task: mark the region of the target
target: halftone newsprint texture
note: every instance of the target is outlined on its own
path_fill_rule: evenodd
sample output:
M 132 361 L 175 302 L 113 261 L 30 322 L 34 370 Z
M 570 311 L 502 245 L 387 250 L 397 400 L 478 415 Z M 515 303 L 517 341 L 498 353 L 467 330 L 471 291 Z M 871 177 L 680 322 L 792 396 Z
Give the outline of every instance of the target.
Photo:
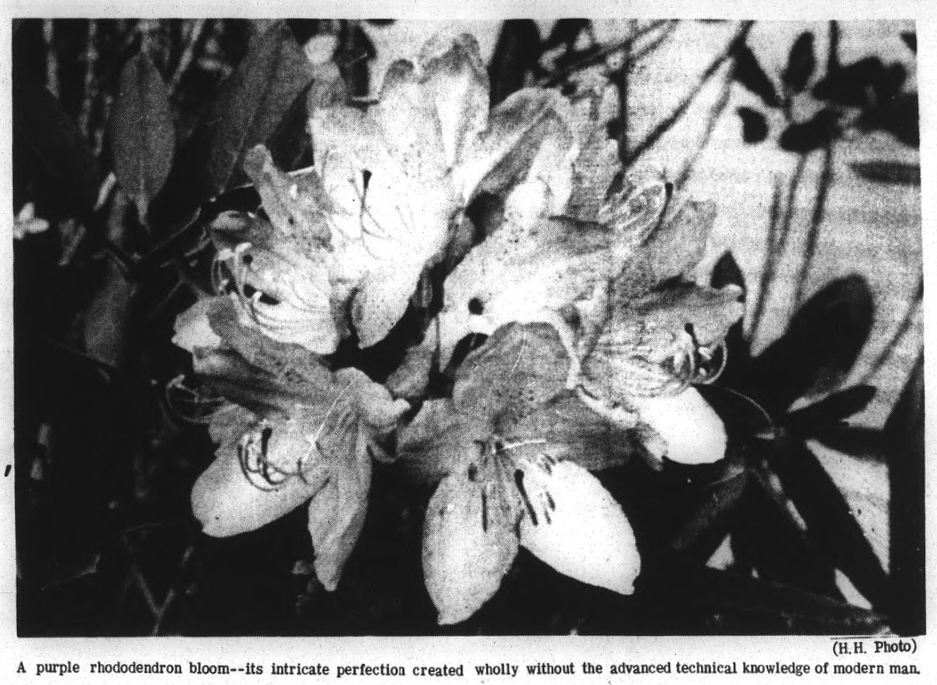
M 11 494 L 2 672 L 18 683 L 58 673 L 66 683 L 163 675 L 259 682 L 281 675 L 365 680 L 648 679 L 745 677 L 820 681 L 835 675 L 926 673 L 924 307 L 922 136 L 927 145 L 926 21 L 917 13 L 765 16 L 756 3 L 746 16 L 678 12 L 584 19 L 570 6 L 545 19 L 528 11 L 487 19 L 330 7 L 274 18 L 139 19 L 92 11 L 77 18 L 12 18 L 5 101 L 12 124 L 8 163 L 12 207 L 9 434 L 3 486 Z M 199 638 L 186 640 L 102 640 L 149 636 Z

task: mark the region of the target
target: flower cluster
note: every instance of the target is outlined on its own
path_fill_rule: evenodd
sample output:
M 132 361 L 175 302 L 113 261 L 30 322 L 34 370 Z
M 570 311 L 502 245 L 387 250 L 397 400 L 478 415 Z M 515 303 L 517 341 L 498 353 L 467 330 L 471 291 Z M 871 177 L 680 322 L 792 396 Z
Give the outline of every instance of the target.
M 550 89 L 523 89 L 489 111 L 487 76 L 473 38 L 431 41 L 415 63 L 399 61 L 387 71 L 377 104 L 364 111 L 337 102 L 310 112 L 315 167 L 288 173 L 277 168 L 265 148 L 254 148 L 244 165 L 262 199 L 263 214 L 225 213 L 213 223 L 216 292 L 179 317 L 175 342 L 193 353 L 195 372 L 228 401 L 210 421 L 217 457 L 192 490 L 193 509 L 208 535 L 225 536 L 253 530 L 307 501 L 316 572 L 326 589 L 334 589 L 365 520 L 373 459 L 395 461 L 416 477 L 439 483 L 426 514 L 423 557 L 426 586 L 444 624 L 464 620 L 494 595 L 521 545 L 559 571 L 584 582 L 628 595 L 640 570 L 640 556 L 624 510 L 589 471 L 619 465 L 638 453 L 654 461 L 709 462 L 723 458 L 726 440 L 721 420 L 691 385 L 716 378 L 725 360 L 721 345 L 727 330 L 743 313 L 739 289 L 701 287 L 692 280 L 715 216 L 714 206 L 683 197 L 653 168 L 622 169 L 604 123 L 613 115 L 611 101 L 602 87 L 569 99 Z M 408 307 L 424 307 L 422 339 L 388 378 L 372 379 L 335 351 L 373 347 L 399 325 Z M 452 393 L 431 395 L 428 381 L 432 370 L 451 376 Z M 489 337 L 462 360 L 459 343 L 472 333 Z M 488 206 L 481 220 L 467 209 L 483 194 Z M 414 296 L 427 283 L 438 295 L 424 303 Z

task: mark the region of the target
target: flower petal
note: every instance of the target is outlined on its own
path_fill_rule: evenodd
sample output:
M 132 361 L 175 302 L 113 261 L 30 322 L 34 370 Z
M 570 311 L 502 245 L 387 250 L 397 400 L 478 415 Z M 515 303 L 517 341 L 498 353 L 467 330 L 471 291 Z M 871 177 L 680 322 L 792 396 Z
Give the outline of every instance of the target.
M 372 469 L 371 460 L 367 450 L 367 437 L 364 431 L 359 429 L 353 454 L 345 455 L 339 466 L 333 468 L 325 484 L 310 501 L 308 527 L 315 552 L 314 566 L 318 579 L 328 591 L 335 591 L 346 562 L 351 553 L 363 527 L 366 516 Z
M 568 462 L 554 463 L 548 472 L 530 462 L 521 462 L 523 494 L 528 509 L 520 524 L 520 540 L 522 545 L 559 572 L 585 583 L 609 589 L 622 594 L 632 594 L 634 580 L 640 572 L 640 558 L 632 530 L 621 508 L 595 477 L 578 465 Z
M 677 395 L 634 398 L 629 398 L 629 402 L 638 412 L 641 421 L 651 427 L 667 443 L 666 457 L 672 461 L 685 464 L 712 463 L 724 457 L 727 440 L 724 425 L 714 410 L 695 389 L 689 388 Z
M 234 443 L 220 446 L 214 461 L 195 483 L 191 495 L 193 514 L 202 525 L 204 533 L 213 537 L 226 537 L 254 530 L 281 517 L 307 500 L 321 487 L 326 475 L 324 469 L 316 468 L 304 474 L 304 478 L 288 478 L 278 486 L 265 490 L 255 485 L 245 476 L 237 451 L 237 447 Z
M 495 483 L 483 480 L 475 481 L 464 471 L 445 477 L 429 502 L 424 530 L 423 547 L 423 567 L 426 586 L 430 596 L 439 613 L 439 624 L 451 624 L 466 620 L 496 593 L 504 576 L 516 556 L 517 544 L 509 509 L 503 500 L 495 495 Z
M 198 347 L 215 348 L 221 346 L 221 339 L 210 325 L 208 315 L 214 300 L 219 299 L 228 300 L 224 296 L 217 298 L 201 298 L 193 305 L 177 317 L 174 327 L 175 334 L 172 339 L 173 344 L 191 353 Z
M 398 432 L 398 459 L 413 477 L 422 482 L 435 482 L 461 468 L 478 454 L 479 448 L 491 434 L 491 424 L 485 419 L 473 414 L 461 414 L 456 411 L 451 399 L 426 400 L 414 419 Z

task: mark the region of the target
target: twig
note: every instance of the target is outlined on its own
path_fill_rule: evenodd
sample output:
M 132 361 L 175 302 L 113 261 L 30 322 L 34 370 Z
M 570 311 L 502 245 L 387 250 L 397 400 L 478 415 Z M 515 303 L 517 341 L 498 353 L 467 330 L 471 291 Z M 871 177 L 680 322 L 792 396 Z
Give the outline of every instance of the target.
M 867 370 L 856 384 L 867 383 L 869 379 L 877 373 L 891 357 L 895 348 L 900 341 L 911 328 L 915 320 L 921 303 L 923 299 L 923 278 L 920 278 L 916 292 L 897 328 Z
M 538 85 L 549 87 L 558 85 L 571 75 L 581 70 L 605 61 L 607 56 L 617 51 L 630 49 L 637 41 L 659 28 L 673 22 L 670 20 L 655 20 L 645 27 L 637 34 L 608 45 L 572 64 L 560 71 L 541 79 Z
M 793 300 L 795 307 L 802 302 L 806 284 L 806 278 L 812 265 L 816 250 L 817 242 L 826 211 L 826 204 L 833 176 L 833 146 L 831 142 L 825 147 L 823 165 L 818 183 L 818 187 L 813 212 L 804 250 L 804 257 L 800 264 L 795 282 L 796 288 Z
M 754 22 L 746 20 L 741 26 L 727 47 L 718 55 L 711 62 L 703 73 L 698 82 L 675 109 L 648 134 L 644 140 L 635 147 L 623 161 L 624 166 L 627 167 L 634 163 L 640 156 L 650 148 L 681 119 L 689 107 L 716 72 L 735 52 L 745 40 Z
M 45 45 L 46 65 L 46 86 L 51 93 L 58 98 L 59 94 L 58 65 L 54 39 L 54 24 L 52 19 L 45 19 L 43 22 L 43 36 Z
M 91 118 L 93 106 L 97 97 L 95 90 L 95 68 L 98 56 L 96 43 L 97 29 L 97 20 L 89 20 L 85 52 L 83 57 L 84 63 L 84 83 L 82 107 L 79 118 L 80 127 L 88 138 L 92 139 Z
M 692 155 L 686 160 L 680 173 L 675 183 L 676 187 L 683 187 L 688 181 L 692 174 L 699 159 L 711 140 L 712 135 L 728 104 L 731 96 L 731 79 L 725 78 L 719 99 L 710 111 L 706 128 Z
M 758 298 L 752 316 L 749 338 L 754 339 L 761 322 L 780 261 L 786 248 L 792 223 L 797 191 L 801 183 L 806 164 L 806 154 L 798 156 L 798 161 L 789 183 L 787 195 L 782 217 L 780 202 L 781 191 L 780 184 L 775 185 L 765 250 L 765 262 L 760 281 Z
M 175 94 L 185 74 L 195 57 L 195 51 L 206 25 L 207 20 L 203 19 L 199 19 L 194 22 L 185 47 L 179 62 L 170 80 L 168 88 L 171 95 Z

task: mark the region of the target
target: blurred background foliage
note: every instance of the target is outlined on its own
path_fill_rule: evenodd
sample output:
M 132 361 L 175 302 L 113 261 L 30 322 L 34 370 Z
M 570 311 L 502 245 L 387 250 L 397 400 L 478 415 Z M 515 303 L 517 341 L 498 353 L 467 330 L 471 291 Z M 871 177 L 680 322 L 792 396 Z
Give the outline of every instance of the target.
M 366 108 L 392 60 L 413 55 L 442 24 L 371 20 L 15 20 L 13 33 L 15 442 L 19 635 L 562 633 L 919 633 L 923 631 L 923 376 L 919 142 L 914 26 L 900 23 L 776 23 L 568 19 L 559 21 L 467 22 L 453 28 L 474 33 L 488 62 L 493 105 L 525 85 L 551 86 L 570 94 L 604 76 L 616 87 L 620 112 L 609 128 L 626 166 L 640 159 L 662 163 L 676 183 L 718 200 L 719 214 L 709 269 L 714 284 L 736 283 L 745 289 L 749 313 L 730 335 L 728 371 L 705 395 L 725 419 L 731 444 L 727 460 L 704 468 L 669 466 L 659 473 L 637 463 L 599 474 L 633 522 L 645 565 L 634 596 L 622 597 L 569 580 L 522 552 L 495 598 L 467 623 L 441 629 L 424 588 L 419 556 L 423 511 L 430 493 L 387 465 L 376 464 L 368 521 L 337 592 L 326 593 L 313 575 L 304 514 L 297 512 L 254 533 L 219 541 L 201 535 L 189 512 L 190 485 L 211 459 L 212 447 L 199 420 L 211 409 L 173 380 L 190 371 L 188 355 L 170 344 L 174 319 L 207 284 L 211 251 L 203 228 L 219 211 L 258 205 L 239 165 L 245 151 L 263 141 L 287 170 L 310 164 L 314 155 L 305 126 L 307 96 L 317 83 L 317 66 L 334 61 L 354 102 Z

